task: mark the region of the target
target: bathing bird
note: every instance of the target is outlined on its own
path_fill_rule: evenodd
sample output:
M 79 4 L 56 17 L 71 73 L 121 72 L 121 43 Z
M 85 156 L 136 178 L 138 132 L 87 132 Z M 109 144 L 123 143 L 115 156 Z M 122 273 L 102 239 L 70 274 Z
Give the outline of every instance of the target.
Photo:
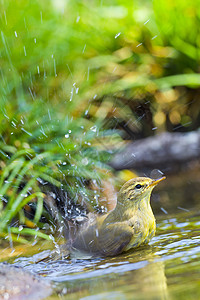
M 150 198 L 153 188 L 160 182 L 166 178 L 153 179 L 145 177 L 137 177 L 126 182 L 121 188 L 118 194 L 116 208 L 110 212 L 104 215 L 94 215 L 80 227 L 74 238 L 70 240 L 64 245 L 61 248 L 62 257 L 75 257 L 80 258 L 89 257 L 109 257 L 118 255 L 131 249 L 136 248 L 149 242 L 155 234 L 156 228 L 156 222 L 150 203 Z

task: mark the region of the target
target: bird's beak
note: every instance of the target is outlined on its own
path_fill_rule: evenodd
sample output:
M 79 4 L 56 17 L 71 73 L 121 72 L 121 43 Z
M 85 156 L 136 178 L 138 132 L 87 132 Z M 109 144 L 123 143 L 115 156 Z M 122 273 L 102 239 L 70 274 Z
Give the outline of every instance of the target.
M 163 180 L 167 178 L 164 176 L 163 177 L 155 180 L 152 180 L 152 181 L 149 185 L 148 187 L 151 187 L 156 185 Z

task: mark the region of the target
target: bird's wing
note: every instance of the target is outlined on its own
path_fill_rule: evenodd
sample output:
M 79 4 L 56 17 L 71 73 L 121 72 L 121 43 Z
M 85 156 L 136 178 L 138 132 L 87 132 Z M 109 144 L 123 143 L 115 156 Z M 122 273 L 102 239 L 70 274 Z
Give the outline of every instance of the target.
M 119 254 L 123 252 L 123 251 L 130 242 L 134 232 L 132 228 L 127 225 L 123 224 L 123 225 L 119 223 L 120 224 L 111 224 L 106 228 L 105 229 L 104 234 L 100 235 L 100 239 L 99 239 L 101 247 L 101 251 L 103 255 L 108 256 L 114 256 Z
M 134 230 L 126 224 L 116 223 L 114 224 L 110 224 L 107 226 L 98 228 L 97 224 L 94 224 L 85 230 L 79 233 L 72 245 L 72 248 L 90 254 L 94 256 L 96 255 L 105 256 L 114 256 L 122 253 L 125 248 L 130 242 L 134 232 Z

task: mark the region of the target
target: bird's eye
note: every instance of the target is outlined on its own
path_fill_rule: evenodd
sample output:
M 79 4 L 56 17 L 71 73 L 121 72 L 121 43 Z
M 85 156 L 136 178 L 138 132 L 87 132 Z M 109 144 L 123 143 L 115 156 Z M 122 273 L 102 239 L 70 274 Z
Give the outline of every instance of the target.
M 134 187 L 137 189 L 138 189 L 142 188 L 142 185 L 140 184 L 138 184 Z

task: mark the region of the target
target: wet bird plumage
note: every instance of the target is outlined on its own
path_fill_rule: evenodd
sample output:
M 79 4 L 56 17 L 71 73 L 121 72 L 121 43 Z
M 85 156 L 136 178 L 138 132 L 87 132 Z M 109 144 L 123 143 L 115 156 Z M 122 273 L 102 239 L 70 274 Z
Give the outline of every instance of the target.
M 150 204 L 150 199 L 151 193 L 156 184 L 166 178 L 164 177 L 157 180 L 153 180 L 145 177 L 138 177 L 130 180 L 124 184 L 119 192 L 116 208 L 112 211 L 102 216 L 94 216 L 79 230 L 74 239 L 67 244 L 67 248 L 72 256 L 88 255 L 91 256 L 114 256 L 133 248 L 135 248 L 143 244 L 148 243 L 155 234 L 156 228 L 156 222 Z

